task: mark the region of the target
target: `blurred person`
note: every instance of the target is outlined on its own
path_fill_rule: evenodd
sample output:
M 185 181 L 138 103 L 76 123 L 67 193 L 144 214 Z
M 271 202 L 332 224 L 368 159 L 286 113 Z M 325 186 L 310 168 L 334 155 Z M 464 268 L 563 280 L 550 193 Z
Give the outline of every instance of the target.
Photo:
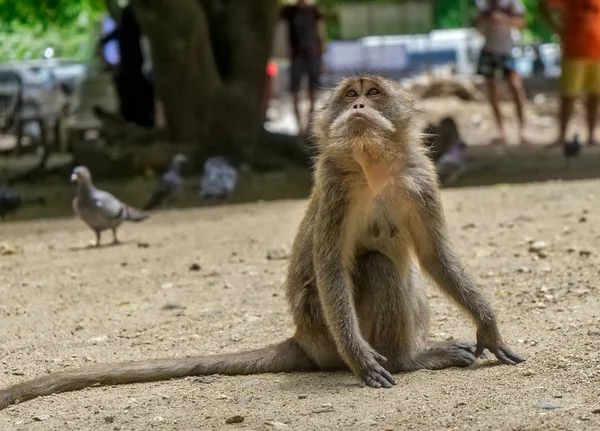
M 323 70 L 322 58 L 324 51 L 325 36 L 323 15 L 319 9 L 305 0 L 298 0 L 295 4 L 284 6 L 280 11 L 281 18 L 288 23 L 288 41 L 290 49 L 290 88 L 293 98 L 294 110 L 298 126 L 301 131 L 299 135 L 303 136 L 301 117 L 299 107 L 299 93 L 302 77 L 306 75 L 309 79 L 310 119 L 314 110 L 316 98 L 316 92 L 320 85 L 320 76 Z
M 120 113 L 124 120 L 135 123 L 143 127 L 150 128 L 154 127 L 155 121 L 155 107 L 154 88 L 151 81 L 144 72 L 145 63 L 142 42 L 142 33 L 131 6 L 127 5 L 123 8 L 120 21 L 114 29 L 100 39 L 100 44 L 103 49 L 109 41 L 116 40 L 118 44 L 118 57 L 111 51 L 111 58 L 106 61 L 114 66 L 115 82 L 120 104 Z
M 540 12 L 550 26 L 562 39 L 562 68 L 560 81 L 561 103 L 559 118 L 559 135 L 557 141 L 549 146 L 562 146 L 567 145 L 566 138 L 567 127 L 573 113 L 574 102 L 578 97 L 586 96 L 586 102 L 588 137 L 587 145 L 595 145 L 595 130 L 597 121 L 600 96 L 600 0 L 541 0 L 539 4 Z M 551 12 L 558 11 L 561 20 Z
M 476 28 L 484 35 L 485 42 L 479 57 L 477 73 L 485 77 L 488 92 L 488 96 L 494 117 L 500 134 L 493 142 L 506 144 L 506 136 L 504 124 L 499 105 L 496 77 L 499 73 L 507 80 L 514 100 L 519 123 L 519 135 L 521 144 L 526 142 L 524 134 L 525 127 L 524 110 L 526 98 L 522 81 L 516 69 L 515 59 L 512 53 L 514 47 L 513 30 L 523 28 L 525 24 L 525 9 L 521 0 L 476 0 L 477 13 L 476 22 Z
M 537 77 L 544 76 L 545 74 L 545 64 L 542 58 L 540 47 L 540 44 L 534 44 L 533 49 L 535 57 L 533 61 L 533 75 Z

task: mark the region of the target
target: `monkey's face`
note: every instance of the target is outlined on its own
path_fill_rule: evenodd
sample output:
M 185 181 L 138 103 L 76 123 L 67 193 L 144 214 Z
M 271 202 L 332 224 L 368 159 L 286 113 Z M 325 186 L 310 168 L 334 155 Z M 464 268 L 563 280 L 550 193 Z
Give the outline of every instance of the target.
M 315 133 L 322 145 L 340 150 L 354 150 L 356 146 L 364 148 L 389 144 L 402 141 L 400 137 L 414 113 L 413 101 L 409 94 L 402 89 L 399 84 L 376 76 L 365 75 L 346 79 L 339 84 L 321 109 L 315 116 Z

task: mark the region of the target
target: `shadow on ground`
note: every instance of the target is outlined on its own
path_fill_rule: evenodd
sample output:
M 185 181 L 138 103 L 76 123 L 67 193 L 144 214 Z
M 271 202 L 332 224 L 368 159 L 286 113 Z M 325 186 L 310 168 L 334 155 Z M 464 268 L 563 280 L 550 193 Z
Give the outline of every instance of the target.
M 584 147 L 577 158 L 566 160 L 560 148 L 549 149 L 538 146 L 519 146 L 515 145 L 503 146 L 476 145 L 469 147 L 467 155 L 467 169 L 461 177 L 447 187 L 481 186 L 508 183 L 512 184 L 553 180 L 570 180 L 600 178 L 600 147 Z M 310 170 L 297 168 L 279 172 L 257 173 L 241 172 L 237 190 L 232 197 L 224 202 L 207 202 L 198 197 L 198 187 L 201 177 L 188 177 L 180 199 L 174 206 L 180 208 L 205 206 L 218 204 L 305 198 L 309 195 L 312 183 Z M 67 178 L 61 178 L 54 176 L 36 184 L 19 184 L 14 187 L 26 197 L 45 196 L 48 203 L 42 206 L 31 206 L 22 208 L 18 213 L 8 216 L 6 221 L 52 217 L 72 216 L 71 202 L 74 194 L 74 185 L 69 183 Z M 146 178 L 137 178 L 127 181 L 98 181 L 97 186 L 113 193 L 126 202 L 137 207 L 143 206 L 152 191 L 154 180 Z

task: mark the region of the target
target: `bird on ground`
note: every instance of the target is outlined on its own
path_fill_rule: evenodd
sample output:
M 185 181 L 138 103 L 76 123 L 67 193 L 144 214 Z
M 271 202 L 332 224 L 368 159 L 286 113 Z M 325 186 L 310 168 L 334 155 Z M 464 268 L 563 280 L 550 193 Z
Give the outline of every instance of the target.
M 206 199 L 224 199 L 230 196 L 236 186 L 238 179 L 238 174 L 236 170 L 224 157 L 218 156 L 209 158 L 205 161 L 203 169 L 203 175 L 201 181 L 199 195 Z
M 568 159 L 571 158 L 578 156 L 581 150 L 581 146 L 578 133 L 577 133 L 572 141 L 565 142 L 565 143 L 563 147 L 563 153 L 564 157 Z
M 6 216 L 19 210 L 22 206 L 29 205 L 42 205 L 46 203 L 46 199 L 44 197 L 28 198 L 24 198 L 17 192 L 8 188 L 0 188 L 0 217 L 3 221 Z
M 445 185 L 450 183 L 457 179 L 461 175 L 463 174 L 466 169 L 466 153 L 467 147 L 464 141 L 459 139 L 443 154 L 437 162 L 436 165 L 437 170 L 441 183 Z
M 188 161 L 186 156 L 178 153 L 173 158 L 170 166 L 168 170 L 160 176 L 158 180 L 152 195 L 146 204 L 143 208 L 145 210 L 151 210 L 163 204 L 176 195 L 181 188 L 183 181 L 181 174 L 181 166 Z
M 113 244 L 118 244 L 117 229 L 123 221 L 139 222 L 149 217 L 140 211 L 122 202 L 111 194 L 95 187 L 92 182 L 91 174 L 87 167 L 83 166 L 78 166 L 73 169 L 71 177 L 71 182 L 77 182 L 76 196 L 73 200 L 73 209 L 76 215 L 84 221 L 96 234 L 96 247 L 100 246 L 101 233 L 105 230 L 111 229 L 113 233 Z

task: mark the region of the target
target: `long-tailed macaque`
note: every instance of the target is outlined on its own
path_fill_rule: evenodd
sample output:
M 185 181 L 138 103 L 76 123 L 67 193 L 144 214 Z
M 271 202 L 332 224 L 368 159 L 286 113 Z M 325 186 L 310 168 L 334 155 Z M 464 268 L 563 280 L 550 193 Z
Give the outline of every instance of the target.
M 194 375 L 219 374 L 228 375 L 329 370 L 350 370 L 366 385 L 377 388 L 395 385 L 393 374 L 426 368 L 433 369 L 470 365 L 488 349 L 504 364 L 515 364 L 525 361 L 510 349 L 502 339 L 494 312 L 476 288 L 460 262 L 449 240 L 434 167 L 423 146 L 418 112 L 411 97 L 396 83 L 371 74 L 344 79 L 331 93 L 314 117 L 314 133 L 319 148 L 314 175 L 315 180 L 309 204 L 294 241 L 286 283 L 287 296 L 296 326 L 295 334 L 285 341 L 260 349 L 240 353 L 98 365 L 50 374 L 0 390 L 0 408 L 40 396 L 93 386 L 155 381 Z M 477 328 L 475 341 L 429 341 L 429 312 L 425 291 L 421 281 L 421 269 L 473 318 Z

